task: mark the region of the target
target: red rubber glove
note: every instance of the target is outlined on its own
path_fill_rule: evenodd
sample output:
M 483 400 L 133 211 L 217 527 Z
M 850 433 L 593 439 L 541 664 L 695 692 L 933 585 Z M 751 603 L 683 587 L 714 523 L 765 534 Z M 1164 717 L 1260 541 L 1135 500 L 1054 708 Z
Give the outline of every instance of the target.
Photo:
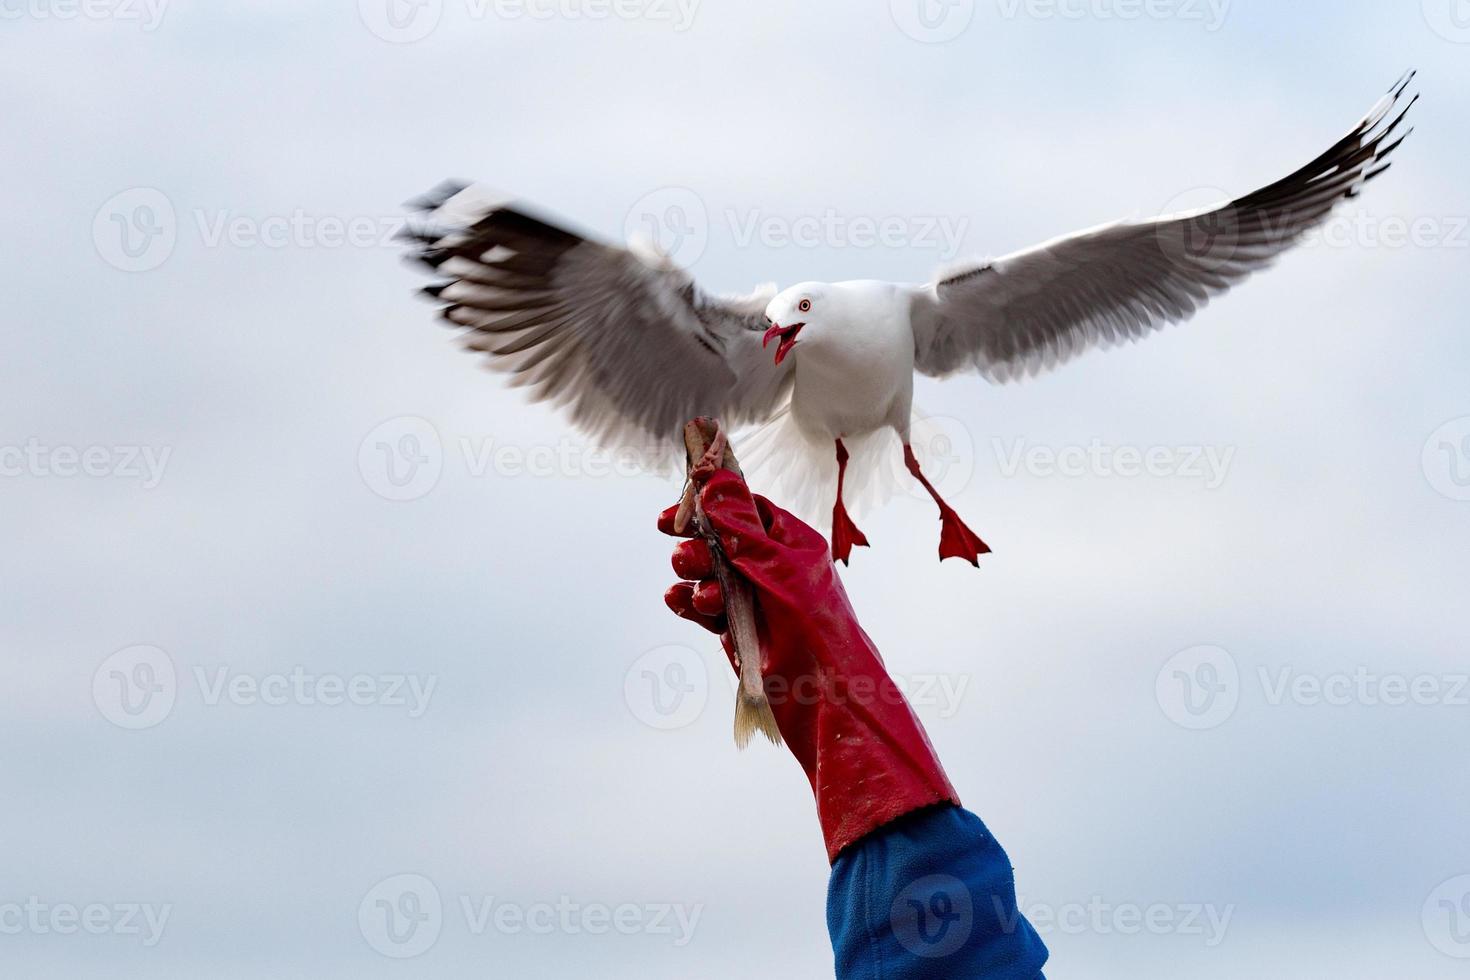
M 741 478 L 721 468 L 701 488 L 701 502 L 732 564 L 753 586 L 766 689 L 780 732 L 811 781 L 830 861 L 865 835 L 912 811 L 934 804 L 960 804 L 918 719 L 886 671 L 876 648 L 857 622 L 822 535 L 764 498 L 753 497 Z M 696 539 L 680 543 L 673 554 L 673 568 L 683 581 L 668 589 L 665 600 L 674 612 L 720 634 L 734 662 L 718 584 L 713 580 L 709 549 L 703 541 Z M 675 507 L 660 515 L 659 529 L 672 535 Z

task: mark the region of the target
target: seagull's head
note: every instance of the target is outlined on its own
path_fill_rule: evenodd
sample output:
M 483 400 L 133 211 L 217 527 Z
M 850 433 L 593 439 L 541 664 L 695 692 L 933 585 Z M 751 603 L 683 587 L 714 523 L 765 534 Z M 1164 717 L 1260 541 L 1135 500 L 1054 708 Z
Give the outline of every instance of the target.
M 807 282 L 792 287 L 776 295 L 765 308 L 765 316 L 770 325 L 763 338 L 763 346 L 768 346 L 774 340 L 779 340 L 774 357 L 775 364 L 780 365 L 797 344 L 799 335 L 808 341 L 821 337 L 824 309 L 830 294 L 824 283 Z

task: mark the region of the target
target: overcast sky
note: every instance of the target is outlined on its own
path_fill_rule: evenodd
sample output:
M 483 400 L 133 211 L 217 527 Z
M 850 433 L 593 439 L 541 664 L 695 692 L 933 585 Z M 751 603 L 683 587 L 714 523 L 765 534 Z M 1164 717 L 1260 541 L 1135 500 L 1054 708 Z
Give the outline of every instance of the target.
M 0 787 L 0 964 L 13 976 L 183 978 L 586 976 L 670 980 L 830 976 L 823 847 L 804 776 L 785 752 L 731 746 L 732 696 L 715 642 L 664 610 L 668 544 L 652 527 L 678 487 L 588 447 L 550 408 L 530 405 L 455 347 L 391 242 L 406 200 L 446 177 L 484 180 L 613 240 L 648 226 L 712 289 L 862 276 L 921 281 L 943 262 L 1003 252 L 1111 219 L 1195 206 L 1275 180 L 1330 146 L 1410 66 L 1426 96 L 1396 166 L 1319 239 L 1183 326 L 1021 386 L 921 381 L 916 399 L 938 422 L 950 499 L 996 550 L 981 570 L 936 562 L 932 505 L 906 493 L 861 520 L 875 546 L 843 573 L 856 607 L 915 702 L 960 793 L 1010 851 L 1023 901 L 1054 953 L 1050 977 L 1462 977 L 1470 950 L 1470 663 L 1465 602 L 1470 534 L 1470 191 L 1470 18 L 1457 0 L 982 0 L 777 3 L 773 0 L 332 0 L 0 0 L 0 167 L 9 233 L 0 237 L 7 344 L 0 366 Z

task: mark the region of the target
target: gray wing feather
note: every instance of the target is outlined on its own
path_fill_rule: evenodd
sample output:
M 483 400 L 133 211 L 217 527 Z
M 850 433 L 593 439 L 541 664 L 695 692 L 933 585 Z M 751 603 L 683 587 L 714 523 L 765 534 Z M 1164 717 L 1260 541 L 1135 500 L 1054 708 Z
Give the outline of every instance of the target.
M 1390 167 L 1389 157 L 1409 133 L 1394 138 L 1417 95 L 1395 113 L 1414 75 L 1410 73 L 1343 139 L 1305 167 L 1274 184 L 1223 205 L 1149 221 L 1117 223 L 1066 237 L 1007 257 L 961 269 L 916 292 L 913 312 L 917 370 L 937 377 L 970 368 L 999 383 L 1040 373 L 1091 349 L 1137 340 L 1166 324 L 1186 320 L 1215 297 L 1269 266 L 1307 233 L 1325 223 L 1336 205 L 1357 196 L 1364 184 Z
M 605 444 L 676 448 L 683 424 L 696 415 L 714 415 L 731 425 L 763 421 L 778 410 L 790 387 L 791 363 L 776 367 L 761 351 L 765 307 L 774 288 L 742 298 L 707 295 L 688 274 L 664 258 L 592 241 L 513 206 L 477 203 L 474 189 L 447 188 L 411 204 L 422 212 L 421 226 L 408 236 L 416 245 L 415 256 L 445 279 L 423 291 L 442 304 L 442 317 L 465 329 L 464 346 L 485 355 L 492 369 L 508 374 L 513 385 L 525 387 L 533 399 L 563 406 L 577 426 Z

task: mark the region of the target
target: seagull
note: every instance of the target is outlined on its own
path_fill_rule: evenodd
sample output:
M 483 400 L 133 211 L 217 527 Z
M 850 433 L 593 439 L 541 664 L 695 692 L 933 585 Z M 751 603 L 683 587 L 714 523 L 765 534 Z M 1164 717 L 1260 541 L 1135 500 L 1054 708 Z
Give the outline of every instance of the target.
M 853 548 L 870 545 L 843 502 L 850 484 L 851 444 L 880 432 L 897 436 L 905 469 L 933 500 L 941 520 L 939 559 L 959 558 L 976 565 L 991 550 L 943 498 L 927 476 L 911 446 L 914 373 L 941 378 L 973 371 L 994 384 L 1027 379 L 1087 352 L 1138 340 L 1167 324 L 1179 322 L 1276 260 L 1392 164 L 1389 158 L 1412 130 L 1396 135 L 1419 95 L 1403 103 L 1413 72 L 1396 84 L 1348 135 L 1296 172 L 1253 193 L 1198 211 L 1107 224 L 999 258 L 950 267 L 926 285 L 878 281 L 802 282 L 778 292 L 773 284 L 741 297 L 710 294 L 657 248 L 635 242 L 624 248 L 577 234 L 519 204 L 489 200 L 476 187 L 448 183 L 410 205 L 420 216 L 408 233 L 414 255 L 444 280 L 424 288 L 450 324 L 467 329 L 463 342 L 533 396 L 565 408 L 574 424 L 603 443 L 678 446 L 683 423 L 696 416 L 718 416 L 728 425 L 782 423 L 788 451 L 835 482 L 830 541 L 833 558 L 847 564 Z M 790 455 L 779 467 L 801 472 Z

